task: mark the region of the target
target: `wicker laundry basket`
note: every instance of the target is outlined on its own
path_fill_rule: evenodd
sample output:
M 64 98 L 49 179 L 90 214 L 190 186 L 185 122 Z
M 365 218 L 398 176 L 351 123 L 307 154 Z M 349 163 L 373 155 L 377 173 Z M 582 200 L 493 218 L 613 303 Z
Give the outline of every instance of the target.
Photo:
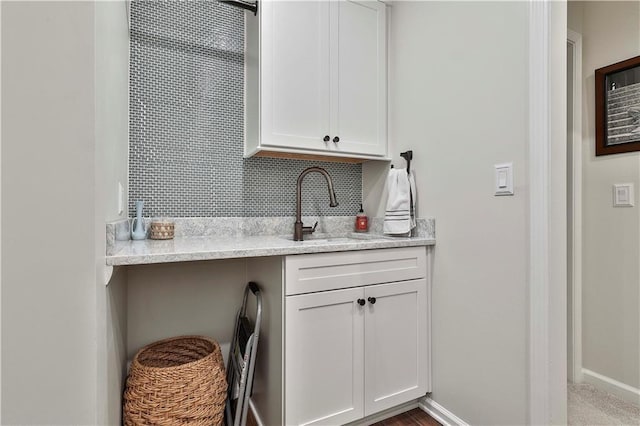
M 127 380 L 124 396 L 124 422 L 125 426 L 152 425 L 186 425 L 201 426 L 222 425 L 225 406 L 227 386 L 223 361 L 219 345 L 216 341 L 203 336 L 183 336 L 155 342 L 141 349 L 134 357 Z

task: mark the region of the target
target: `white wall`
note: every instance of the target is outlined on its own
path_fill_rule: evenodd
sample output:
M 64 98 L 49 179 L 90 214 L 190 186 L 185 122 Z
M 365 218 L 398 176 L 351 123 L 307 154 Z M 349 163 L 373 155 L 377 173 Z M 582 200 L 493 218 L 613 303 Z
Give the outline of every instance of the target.
M 96 313 L 98 317 L 98 348 L 97 358 L 98 362 L 97 415 L 97 425 L 121 425 L 122 403 L 122 395 L 126 379 L 127 345 L 127 330 L 128 326 L 127 311 L 128 302 L 127 269 L 123 267 L 115 268 L 108 287 L 98 285 L 98 308 Z
M 109 272 L 105 262 L 105 222 L 127 217 L 126 199 L 128 168 L 128 115 L 129 39 L 126 1 L 113 1 L 95 3 L 95 91 L 96 105 L 95 138 L 96 142 L 95 159 L 95 233 L 97 300 L 97 309 L 95 313 L 97 320 L 97 372 L 98 376 L 97 403 L 97 419 L 100 424 L 121 424 L 121 395 L 125 378 L 127 326 L 127 278 L 126 269 L 115 270 L 108 288 L 104 286 L 105 276 Z M 118 210 L 118 182 L 124 186 L 124 208 L 121 214 Z
M 137 266 L 128 267 L 128 311 L 127 346 L 128 358 L 131 359 L 140 348 L 154 341 L 170 337 L 187 334 L 200 334 L 209 336 L 217 340 L 221 345 L 225 354 L 232 337 L 236 313 L 241 304 L 244 287 L 247 281 L 246 259 L 230 260 Z
M 94 174 L 95 170 L 94 113 L 94 4 L 87 2 L 2 2 L 2 349 L 2 424 L 96 424 L 96 304 Z
M 105 222 L 126 216 L 117 212 L 117 182 L 123 182 L 126 196 L 128 144 L 128 31 L 125 2 L 2 2 L 2 105 L 2 205 L 3 245 L 2 276 L 4 297 L 2 302 L 3 382 L 3 424 L 120 424 L 121 394 L 126 354 L 126 271 L 116 271 L 110 287 L 105 287 Z
M 583 35 L 583 44 L 583 213 L 583 367 L 594 372 L 636 388 L 640 388 L 640 219 L 639 204 L 632 208 L 612 208 L 612 184 L 634 182 L 636 200 L 640 200 L 640 154 L 632 153 L 595 157 L 595 93 L 594 70 L 599 68 L 640 54 L 640 2 L 569 2 L 569 28 Z
M 1 152 L 2 151 L 1 144 L 2 138 L 1 101 L 0 103 L 0 424 L 2 417 L 2 385 L 1 387 L 2 379 L 2 358 L 1 329 L 2 307 L 1 293 L 2 285 L 2 261 L 1 263 L 2 255 L 1 251 L 2 243 L 1 245 L 2 237 L 1 227 L 2 217 L 2 201 L 1 192 L 2 188 L 1 157 L 2 157 Z M 2 9 L 0 5 L 0 51 L 1 53 L 2 37 L 1 25 L 2 15 Z M 2 72 L 1 70 L 2 66 L 2 59 L 0 54 L 0 98 L 1 100 L 2 90 L 1 78 Z
M 391 12 L 390 79 L 390 134 L 393 144 L 390 151 L 400 166 L 399 152 L 413 148 L 418 190 L 418 212 L 421 217 L 435 216 L 437 225 L 437 244 L 435 249 L 433 295 L 433 399 L 469 423 L 478 425 L 523 424 L 527 422 L 528 240 L 528 190 L 526 164 L 528 129 L 528 4 L 524 2 L 394 2 Z M 382 215 L 384 198 L 378 199 L 387 168 L 366 163 L 363 170 L 365 202 L 368 213 Z M 515 164 L 515 196 L 494 198 L 494 164 L 509 161 Z
M 96 140 L 100 154 L 100 174 L 104 187 L 104 202 L 100 211 L 104 213 L 104 220 L 112 221 L 128 217 L 127 209 L 129 126 L 128 108 L 129 104 L 129 33 L 127 13 L 127 3 L 123 0 L 96 2 L 95 34 L 96 116 Z M 122 214 L 118 210 L 118 183 L 122 184 L 124 191 L 123 198 L 124 202 Z
M 567 2 L 567 27 L 571 30 L 580 34 L 582 34 L 583 30 L 583 24 L 582 26 L 583 18 L 584 2 L 571 0 Z

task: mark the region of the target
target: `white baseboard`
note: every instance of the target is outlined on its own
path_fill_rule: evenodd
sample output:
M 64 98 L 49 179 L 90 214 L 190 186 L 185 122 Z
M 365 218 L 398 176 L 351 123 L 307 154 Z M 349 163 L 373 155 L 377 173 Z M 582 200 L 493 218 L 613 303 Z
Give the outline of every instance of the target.
M 640 405 L 640 390 L 611 378 L 584 368 L 582 370 L 583 381 L 590 384 L 603 391 L 607 392 L 635 405 Z
M 468 424 L 441 405 L 436 402 L 428 396 L 418 401 L 418 407 L 420 408 L 444 426 L 468 426 Z

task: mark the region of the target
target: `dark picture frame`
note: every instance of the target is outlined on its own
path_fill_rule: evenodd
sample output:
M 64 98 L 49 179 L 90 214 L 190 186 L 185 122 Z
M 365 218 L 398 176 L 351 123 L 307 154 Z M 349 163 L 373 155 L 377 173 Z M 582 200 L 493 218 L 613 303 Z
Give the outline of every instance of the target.
M 596 156 L 630 152 L 640 151 L 640 55 L 632 58 L 595 70 L 595 92 Z

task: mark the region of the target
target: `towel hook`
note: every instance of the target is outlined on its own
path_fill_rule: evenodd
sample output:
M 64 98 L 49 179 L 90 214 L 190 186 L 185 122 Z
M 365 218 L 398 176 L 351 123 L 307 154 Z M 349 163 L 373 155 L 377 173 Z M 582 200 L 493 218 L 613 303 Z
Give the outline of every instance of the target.
M 402 152 L 400 153 L 400 157 L 405 158 L 403 159 L 407 160 L 407 173 L 408 175 L 411 170 L 411 160 L 413 160 L 413 151 L 409 150 L 409 151 Z
M 407 162 L 407 172 L 409 175 L 410 171 L 410 163 L 413 157 L 413 151 L 411 150 L 407 150 L 409 151 L 403 152 L 399 155 L 404 158 Z M 391 168 L 394 168 L 393 164 L 392 163 Z

